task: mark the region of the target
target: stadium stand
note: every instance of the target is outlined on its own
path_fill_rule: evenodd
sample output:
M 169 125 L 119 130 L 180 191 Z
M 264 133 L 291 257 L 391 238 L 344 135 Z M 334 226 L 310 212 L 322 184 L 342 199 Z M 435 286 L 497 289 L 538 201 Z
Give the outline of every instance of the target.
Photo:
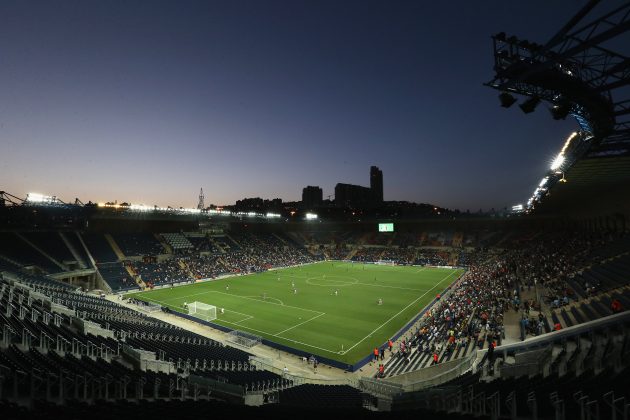
M 26 242 L 14 232 L 0 232 L 0 246 L 1 254 L 18 263 L 23 266 L 27 266 L 34 265 L 49 273 L 62 272 L 62 268 Z
M 208 252 L 214 254 L 220 253 L 219 248 L 213 243 L 209 239 L 205 234 L 197 232 L 184 232 L 185 236 L 192 245 L 196 252 Z
M 12 280 L 0 280 L 0 320 L 8 346 L 0 348 L 0 368 L 4 374 L 3 390 L 17 389 L 16 395 L 38 395 L 44 407 L 47 403 L 42 388 L 33 392 L 28 382 L 60 370 L 75 381 L 102 381 L 121 384 L 107 391 L 93 387 L 75 399 L 75 404 L 94 398 L 127 400 L 131 394 L 154 398 L 174 398 L 173 385 L 187 378 L 198 386 L 237 386 L 246 394 L 263 394 L 265 405 L 358 410 L 375 406 L 380 394 L 372 387 L 389 386 L 387 382 L 437 365 L 463 364 L 476 359 L 476 367 L 435 389 L 392 396 L 391 410 L 423 407 L 429 413 L 442 412 L 433 405 L 433 398 L 440 398 L 446 408 L 455 404 L 452 389 L 484 396 L 514 386 L 518 408 L 527 407 L 527 395 L 557 394 L 567 381 L 579 381 L 582 392 L 605 377 L 614 378 L 611 385 L 600 393 L 589 392 L 589 400 L 601 400 L 606 392 L 625 385 L 617 371 L 604 363 L 600 367 L 594 359 L 615 360 L 628 351 L 623 325 L 616 323 L 590 340 L 587 331 L 567 340 L 563 346 L 554 341 L 553 325 L 559 323 L 563 332 L 601 322 L 614 315 L 611 305 L 615 299 L 628 308 L 630 296 L 625 275 L 630 268 L 624 239 L 574 234 L 562 233 L 531 236 L 514 235 L 503 242 L 505 249 L 486 252 L 475 250 L 434 251 L 415 247 L 407 236 L 408 248 L 385 247 L 362 248 L 356 258 L 389 259 L 398 263 L 425 262 L 445 261 L 453 255 L 470 264 L 468 272 L 399 340 L 384 364 L 384 372 L 373 379 L 380 382 L 367 386 L 296 384 L 279 374 L 259 369 L 249 363 L 250 354 L 156 319 L 131 308 L 117 304 L 40 275 L 22 273 L 9 261 L 3 259 L 2 270 L 19 274 Z M 209 277 L 313 261 L 317 259 L 280 235 L 233 234 L 239 245 L 222 254 L 173 256 L 159 262 L 153 259 L 125 262 L 150 284 Z M 508 311 L 526 315 L 526 307 L 534 311 L 524 329 L 525 346 L 533 339 L 550 338 L 549 356 L 541 357 L 546 374 L 535 378 L 541 384 L 532 391 L 522 377 L 509 375 L 528 368 L 527 349 L 503 350 L 506 333 L 503 321 Z M 98 269 L 114 290 L 137 287 L 122 262 L 98 263 Z M 543 297 L 552 291 L 573 289 L 569 302 L 555 309 L 551 298 L 547 311 L 524 298 L 533 283 L 541 287 Z M 106 259 L 114 255 L 103 235 L 83 235 L 90 251 Z M 154 370 L 138 370 L 131 361 L 132 348 L 154 354 Z M 80 332 L 80 321 L 93 323 L 92 332 Z M 52 304 L 72 312 L 53 313 Z M 48 388 L 51 395 L 62 392 L 58 385 Z M 508 396 L 501 393 L 501 404 L 512 404 Z M 539 411 L 554 408 L 541 400 Z M 585 280 L 597 287 L 587 294 Z M 462 407 L 461 412 L 474 412 L 474 408 Z M 490 347 L 495 353 L 488 357 Z M 125 378 L 124 383 L 113 378 Z M 9 372 L 23 372 L 16 376 Z
M 194 247 L 190 240 L 187 237 L 180 233 L 161 233 L 161 235 L 166 241 L 170 245 L 174 252 L 179 252 L 189 250 Z
M 118 258 L 112 249 L 110 245 L 106 240 L 103 234 L 93 234 L 83 233 L 82 238 L 92 256 L 97 263 L 101 263 L 112 262 L 118 261 Z
M 129 274 L 123 264 L 119 262 L 113 262 L 109 263 L 102 263 L 97 265 L 99 271 L 104 280 L 107 282 L 113 291 L 129 290 L 138 287 L 138 285 L 135 281 Z
M 112 235 L 113 238 L 116 242 L 125 256 L 143 256 L 164 254 L 165 250 L 160 243 L 155 237 L 154 235 L 146 233 L 120 233 Z
M 71 261 L 75 261 L 74 257 L 62 240 L 58 232 L 24 232 L 22 235 L 29 241 L 58 262 L 63 264 L 64 262 Z
M 357 389 L 347 386 L 333 386 L 307 384 L 298 386 L 279 391 L 278 403 L 284 405 L 309 408 L 334 408 L 338 409 L 351 408 L 359 409 L 363 407 L 363 394 Z

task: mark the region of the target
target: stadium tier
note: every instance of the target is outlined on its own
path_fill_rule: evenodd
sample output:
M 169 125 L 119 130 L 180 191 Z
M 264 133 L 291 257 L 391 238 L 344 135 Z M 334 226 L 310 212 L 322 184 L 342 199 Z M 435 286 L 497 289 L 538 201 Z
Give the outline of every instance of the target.
M 53 2 L 2 1 L 0 128 L 2 181 L 0 196 L 0 420 L 68 420 L 329 419 L 629 420 L 630 416 L 630 28 L 630 1 L 584 0 L 573 16 L 567 2 L 499 2 L 339 1 L 203 1 L 87 2 L 60 0 Z M 552 114 L 521 122 L 512 111 L 532 114 L 537 108 Z M 478 92 L 482 84 L 497 92 L 499 104 Z M 526 29 L 530 40 L 510 31 L 513 25 Z M 488 108 L 509 108 L 506 121 Z M 499 24 L 508 26 L 491 37 L 486 30 Z M 483 68 L 494 73 L 484 84 Z M 363 181 L 354 173 L 364 167 Z
M 117 256 L 103 234 L 91 233 L 93 234 L 82 234 L 82 238 L 92 256 L 97 263 L 105 263 L 119 261 Z
M 20 245 L 2 248 L 0 292 L 3 339 L 0 348 L 4 400 L 16 400 L 32 394 L 47 405 L 66 394 L 75 401 L 152 400 L 170 399 L 209 389 L 217 400 L 281 407 L 314 407 L 325 410 L 361 410 L 388 407 L 392 410 L 422 409 L 437 412 L 434 397 L 451 405 L 455 394 L 443 390 L 473 389 L 473 396 L 510 386 L 520 389 L 523 374 L 539 372 L 543 395 L 558 393 L 566 381 L 582 381 L 587 389 L 594 389 L 605 376 L 613 379 L 609 387 L 588 397 L 601 400 L 605 390 L 617 392 L 623 384 L 628 327 L 624 309 L 630 305 L 630 262 L 626 236 L 561 230 L 499 234 L 501 247 L 467 248 L 434 244 L 462 242 L 464 237 L 484 237 L 480 234 L 402 234 L 404 245 L 367 245 L 368 235 L 335 233 L 310 236 L 282 233 L 225 232 L 218 241 L 201 234 L 186 233 L 194 242 L 218 243 L 213 255 L 205 247 L 163 250 L 159 258 L 150 254 L 155 253 L 154 234 L 144 234 L 134 245 L 135 258 L 128 258 L 129 244 L 120 247 L 121 234 L 80 234 L 68 232 L 85 261 L 115 260 L 97 263 L 98 272 L 113 292 L 143 289 L 142 293 L 105 299 L 99 294 L 85 293 L 85 285 L 55 278 L 43 252 L 64 262 L 74 255 L 59 232 L 4 232 L 3 243 Z M 74 388 L 59 383 L 33 388 L 43 378 L 62 369 L 71 383 L 110 383 L 105 388 L 93 386 Z M 219 339 L 225 330 L 239 329 L 263 338 L 246 349 L 237 341 Z M 217 329 L 212 338 L 178 326 L 189 319 Z M 196 313 L 183 320 L 195 303 L 214 308 L 214 316 L 206 319 Z M 258 347 L 289 353 L 276 363 L 259 354 Z M 438 374 L 446 383 L 433 390 L 433 371 L 442 367 L 453 374 Z M 436 287 L 460 263 L 466 273 Z M 329 369 L 336 369 L 340 360 L 346 373 L 323 380 Z M 523 392 L 517 391 L 517 407 L 527 406 Z M 401 313 L 399 317 L 377 315 L 379 310 Z M 540 400 L 541 410 L 550 410 L 554 405 Z M 333 352 L 323 351 L 336 343 L 344 343 Z M 510 403 L 509 395 L 500 394 L 502 404 Z M 321 249 L 330 261 L 319 263 Z M 119 247 L 124 258 L 120 260 L 114 248 Z M 415 307 L 408 303 L 422 296 Z M 315 247 L 315 236 L 324 241 Z M 371 354 L 375 344 L 379 356 Z M 66 245 L 64 252 L 53 248 Z M 354 322 L 355 310 L 361 322 Z
M 141 233 L 120 233 L 111 236 L 119 247 L 121 251 L 124 255 L 129 257 L 132 256 L 158 255 L 166 252 L 163 247 L 153 234 Z

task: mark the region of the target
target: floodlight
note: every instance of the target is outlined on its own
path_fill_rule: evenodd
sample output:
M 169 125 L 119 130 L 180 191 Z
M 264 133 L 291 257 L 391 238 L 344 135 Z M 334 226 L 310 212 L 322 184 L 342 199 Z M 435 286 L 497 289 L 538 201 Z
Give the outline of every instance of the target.
M 561 104 L 554 105 L 551 109 L 550 107 L 550 113 L 551 113 L 554 120 L 562 120 L 566 119 L 567 116 L 570 111 L 571 108 L 569 104 L 565 103 L 561 103 Z
M 548 181 L 549 177 L 544 177 L 546 178 L 543 178 L 539 184 L 539 188 L 545 187 L 544 186 Z
M 565 160 L 565 158 L 563 154 L 561 152 L 554 160 L 551 165 L 550 169 L 554 171 L 560 168 L 563 164 Z
M 540 102 L 541 100 L 537 97 L 535 96 L 528 99 L 521 104 L 519 106 L 524 113 L 527 114 L 532 113 L 536 108 Z
M 516 98 L 507 92 L 502 92 L 499 96 L 500 101 L 501 103 L 501 107 L 508 108 L 514 104 L 517 100 Z
M 48 201 L 50 200 L 50 197 L 48 197 L 38 193 L 28 193 L 26 199 L 26 201 L 30 202 L 37 203 Z

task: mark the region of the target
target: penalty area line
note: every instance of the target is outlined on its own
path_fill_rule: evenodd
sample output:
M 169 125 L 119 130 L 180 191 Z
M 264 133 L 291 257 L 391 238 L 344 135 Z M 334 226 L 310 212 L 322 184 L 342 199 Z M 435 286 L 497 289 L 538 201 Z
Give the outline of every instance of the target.
M 297 324 L 282 331 L 275 334 L 274 335 L 274 336 L 278 336 L 283 333 L 293 329 L 304 324 L 322 316 L 326 314 L 325 313 L 321 313 L 321 314 L 315 316 L 307 320 Z
M 339 352 L 317 346 L 299 341 L 283 337 L 277 337 L 277 338 L 299 344 L 309 347 L 335 354 L 339 354 Z M 221 320 L 221 322 L 229 324 L 236 325 L 241 328 L 253 331 L 273 337 L 275 336 L 268 332 L 245 326 L 240 325 L 232 322 Z
M 280 339 L 312 348 L 324 351 L 333 354 L 340 354 L 339 351 L 332 350 L 314 345 L 296 340 L 288 338 L 282 337 L 276 337 Z M 220 319 L 215 320 L 226 324 L 234 325 L 240 328 L 256 332 L 267 335 L 271 337 L 276 336 L 273 334 L 268 332 L 245 326 L 239 324 L 239 322 L 243 322 L 247 320 L 247 319 L 235 322 L 232 322 Z M 171 305 L 164 302 L 144 297 L 145 299 L 168 306 L 178 308 L 174 305 Z M 315 317 L 308 320 L 309 321 L 317 317 L 326 314 L 321 311 L 318 316 Z M 195 322 L 194 320 L 191 321 Z

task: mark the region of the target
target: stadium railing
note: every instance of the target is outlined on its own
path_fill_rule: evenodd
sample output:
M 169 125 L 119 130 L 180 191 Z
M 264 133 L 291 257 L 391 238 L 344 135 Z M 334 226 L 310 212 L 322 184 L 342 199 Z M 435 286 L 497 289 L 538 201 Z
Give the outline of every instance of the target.
M 254 356 L 250 356 L 249 360 L 250 364 L 254 366 L 258 369 L 266 370 L 284 377 L 286 379 L 293 381 L 293 386 L 305 384 L 330 385 L 348 385 L 361 390 L 358 378 L 349 377 L 336 379 L 332 378 L 327 378 L 307 377 L 294 374 L 285 371 L 273 363 L 273 359 Z
M 360 383 L 361 389 L 366 392 L 374 393 L 388 397 L 407 392 L 419 391 L 441 385 L 454 379 L 473 369 L 477 356 L 477 352 L 474 352 L 464 358 L 449 362 L 410 372 L 409 373 L 391 377 L 386 380 L 374 378 L 361 378 Z
M 361 391 L 369 393 L 376 396 L 381 397 L 391 398 L 397 395 L 404 393 L 402 385 L 378 379 L 364 377 L 359 380 L 359 388 Z

